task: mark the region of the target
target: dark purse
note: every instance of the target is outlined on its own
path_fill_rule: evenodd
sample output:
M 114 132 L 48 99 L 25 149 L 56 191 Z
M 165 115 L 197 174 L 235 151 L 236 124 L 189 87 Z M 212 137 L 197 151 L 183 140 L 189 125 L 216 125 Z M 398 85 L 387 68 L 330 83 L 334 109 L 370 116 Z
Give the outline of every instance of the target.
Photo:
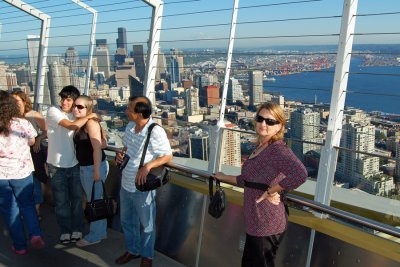
M 157 174 L 155 174 L 155 170 L 147 175 L 145 184 L 139 185 L 139 184 L 135 182 L 135 187 L 136 185 L 137 190 L 144 192 L 147 191 L 151 191 L 156 189 L 166 184 L 170 180 L 169 171 L 167 168 L 163 167 L 162 166 L 162 170 L 157 172 Z M 157 123 L 153 123 L 149 126 L 148 131 L 147 138 L 144 146 L 141 160 L 139 165 L 139 169 L 144 166 L 143 165 L 147 149 L 149 142 L 152 129 L 157 125 L 159 125 Z
M 213 177 L 209 177 L 209 189 L 210 201 L 208 209 L 208 213 L 213 217 L 215 218 L 219 218 L 222 214 L 226 206 L 226 199 L 224 190 L 221 188 L 219 180 L 216 180 L 216 190 L 214 194 L 213 191 L 213 182 L 214 178 Z
M 103 181 L 101 181 L 103 190 L 103 198 L 101 199 L 94 200 L 95 181 L 94 180 L 92 187 L 91 199 L 90 201 L 86 203 L 86 208 L 85 206 L 84 214 L 88 222 L 91 222 L 108 218 L 112 217 L 116 212 L 116 208 L 117 206 L 115 200 L 108 198 L 106 193 L 105 186 Z

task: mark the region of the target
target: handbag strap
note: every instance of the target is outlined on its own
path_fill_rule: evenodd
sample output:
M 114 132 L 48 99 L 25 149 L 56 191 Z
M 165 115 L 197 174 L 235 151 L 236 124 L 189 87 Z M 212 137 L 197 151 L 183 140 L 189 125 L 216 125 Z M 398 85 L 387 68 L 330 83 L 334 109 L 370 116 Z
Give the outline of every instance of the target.
M 150 136 L 153 128 L 157 125 L 159 125 L 156 123 L 152 123 L 148 128 L 147 138 L 146 139 L 142 154 L 141 160 L 139 166 L 139 170 L 142 166 L 143 168 L 143 165 L 146 153 L 148 145 L 150 140 Z
M 94 202 L 95 185 L 96 181 L 93 181 L 92 187 L 91 198 L 91 202 Z M 104 198 L 108 196 L 107 195 L 104 182 L 102 181 L 104 180 L 100 180 L 102 184 L 103 194 L 103 195 L 102 199 L 106 199 Z

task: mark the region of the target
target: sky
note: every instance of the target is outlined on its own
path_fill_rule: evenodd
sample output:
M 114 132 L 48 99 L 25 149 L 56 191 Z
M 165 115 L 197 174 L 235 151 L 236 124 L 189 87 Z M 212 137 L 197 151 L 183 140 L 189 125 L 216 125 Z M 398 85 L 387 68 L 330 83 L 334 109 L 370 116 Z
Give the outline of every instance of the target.
M 337 45 L 340 28 L 340 18 L 343 6 L 343 0 L 240 0 L 235 44 L 235 48 L 267 47 L 283 45 L 319 45 L 330 44 Z M 175 48 L 227 48 L 232 14 L 233 0 L 165 0 L 160 46 L 164 49 Z M 135 43 L 146 44 L 149 33 L 151 10 L 143 1 L 137 0 L 90 0 L 82 1 L 99 11 L 96 33 L 96 39 L 106 38 L 111 48 L 115 47 L 118 27 L 126 27 L 129 46 Z M 64 51 L 69 46 L 74 46 L 79 50 L 88 50 L 89 38 L 91 28 L 92 14 L 68 0 L 31 0 L 24 1 L 52 17 L 49 44 L 49 51 Z M 398 28 L 400 24 L 400 0 L 359 0 L 358 13 L 364 15 L 369 14 L 392 13 L 384 15 L 357 16 L 356 33 L 363 34 L 355 36 L 355 43 L 390 43 L 400 44 L 400 36 Z M 0 20 L 2 31 L 0 38 L 0 54 L 15 53 L 26 49 L 26 35 L 40 33 L 40 22 L 32 17 L 2 1 L 0 5 Z

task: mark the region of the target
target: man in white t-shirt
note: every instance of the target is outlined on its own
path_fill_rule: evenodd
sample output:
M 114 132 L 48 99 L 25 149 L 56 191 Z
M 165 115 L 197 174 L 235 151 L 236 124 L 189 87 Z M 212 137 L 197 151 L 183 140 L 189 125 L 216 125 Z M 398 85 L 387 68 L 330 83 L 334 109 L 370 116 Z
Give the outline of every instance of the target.
M 75 149 L 73 141 L 74 131 L 83 126 L 90 118 L 97 118 L 97 114 L 93 113 L 86 117 L 75 120 L 75 118 L 72 113 L 73 106 L 75 100 L 80 94 L 79 90 L 75 87 L 70 85 L 63 88 L 59 94 L 61 98 L 60 107 L 53 106 L 48 109 L 46 120 L 48 130 L 47 134 L 48 138 L 48 154 L 47 161 L 55 208 L 56 219 L 61 231 L 60 242 L 64 244 L 78 241 L 82 236 L 82 232 L 84 224 L 82 206 L 82 191 L 80 179 L 80 169 L 75 154 Z

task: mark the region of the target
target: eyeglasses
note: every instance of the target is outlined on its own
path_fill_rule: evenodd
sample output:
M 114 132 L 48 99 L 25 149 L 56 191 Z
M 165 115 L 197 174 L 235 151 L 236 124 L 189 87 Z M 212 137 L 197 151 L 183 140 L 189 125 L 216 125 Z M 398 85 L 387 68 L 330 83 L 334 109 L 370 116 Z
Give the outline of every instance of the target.
M 270 126 L 274 126 L 275 125 L 280 124 L 280 122 L 276 120 L 268 118 L 265 118 L 259 115 L 256 115 L 255 120 L 260 123 L 262 123 L 264 120 L 266 124 Z
M 74 105 L 74 109 L 75 107 L 79 110 L 81 110 L 87 108 L 85 106 L 81 105 L 77 104 L 79 105 Z

